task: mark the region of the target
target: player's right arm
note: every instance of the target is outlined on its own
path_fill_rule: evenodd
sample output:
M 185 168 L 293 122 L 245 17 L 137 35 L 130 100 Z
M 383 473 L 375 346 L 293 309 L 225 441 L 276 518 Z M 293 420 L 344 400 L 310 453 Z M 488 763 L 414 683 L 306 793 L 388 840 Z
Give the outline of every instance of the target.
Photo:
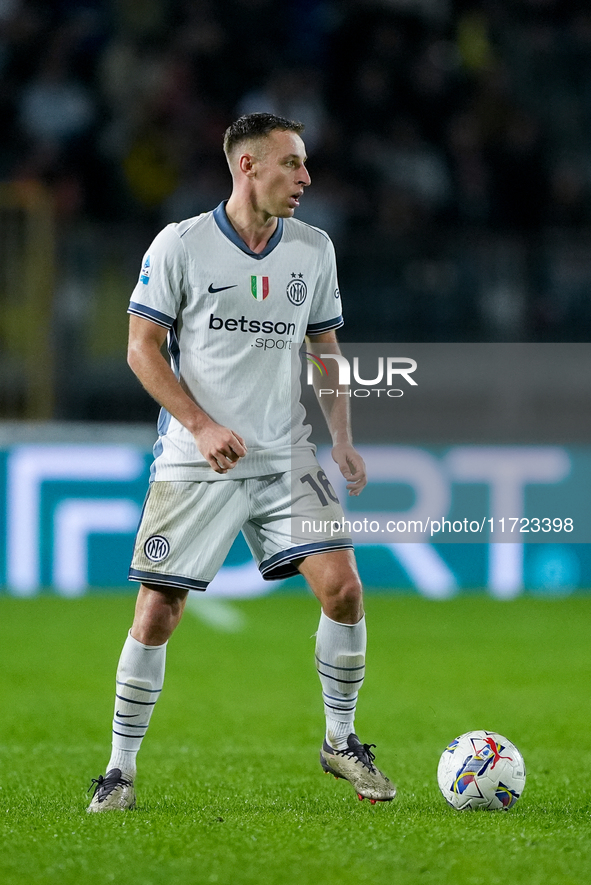
M 244 440 L 232 430 L 216 423 L 200 408 L 184 385 L 179 381 L 162 353 L 162 349 L 167 333 L 165 327 L 130 313 L 128 353 L 128 364 L 147 392 L 165 409 L 187 428 L 194 438 L 199 450 L 216 473 L 226 474 L 247 451 Z

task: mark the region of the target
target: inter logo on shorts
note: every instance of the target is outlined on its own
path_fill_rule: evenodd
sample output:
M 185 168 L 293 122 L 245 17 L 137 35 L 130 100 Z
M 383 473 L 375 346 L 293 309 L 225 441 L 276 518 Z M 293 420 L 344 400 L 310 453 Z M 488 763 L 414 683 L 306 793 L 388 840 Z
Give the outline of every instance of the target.
M 160 562 L 166 558 L 170 551 L 170 545 L 167 539 L 160 535 L 153 535 L 144 543 L 144 551 L 147 558 L 152 562 L 156 563 Z
M 300 273 L 298 276 L 292 274 L 293 279 L 288 283 L 286 291 L 287 296 L 290 302 L 296 306 L 303 304 L 307 295 L 307 287 Z

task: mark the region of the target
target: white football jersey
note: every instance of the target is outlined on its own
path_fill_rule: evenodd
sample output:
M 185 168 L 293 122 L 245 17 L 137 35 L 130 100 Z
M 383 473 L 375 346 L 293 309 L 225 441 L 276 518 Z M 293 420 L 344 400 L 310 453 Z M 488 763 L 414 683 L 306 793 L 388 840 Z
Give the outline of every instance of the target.
M 300 402 L 299 351 L 306 334 L 318 334 L 342 326 L 341 305 L 333 244 L 325 232 L 294 219 L 278 219 L 277 229 L 260 255 L 251 251 L 230 225 L 223 202 L 213 211 L 167 227 L 157 235 L 144 258 L 138 282 L 132 294 L 129 312 L 168 328 L 168 344 L 172 367 L 199 405 L 214 421 L 233 430 L 244 439 L 249 452 L 226 474 L 217 474 L 203 457 L 189 431 L 163 408 L 160 414 L 151 480 L 222 480 L 266 475 L 292 469 L 294 457 L 315 448 L 309 441 L 310 427 L 305 424 L 305 411 Z

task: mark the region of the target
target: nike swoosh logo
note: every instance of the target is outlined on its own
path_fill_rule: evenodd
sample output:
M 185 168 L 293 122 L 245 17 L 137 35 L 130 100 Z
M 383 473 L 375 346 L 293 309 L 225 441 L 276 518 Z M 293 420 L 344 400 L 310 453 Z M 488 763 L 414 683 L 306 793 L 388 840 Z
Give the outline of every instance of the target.
M 208 288 L 208 293 L 213 294 L 232 288 L 234 288 L 238 285 L 236 284 L 230 286 L 218 287 L 217 288 L 210 284 Z
M 115 715 L 121 718 L 134 718 L 141 714 L 122 714 L 117 710 Z

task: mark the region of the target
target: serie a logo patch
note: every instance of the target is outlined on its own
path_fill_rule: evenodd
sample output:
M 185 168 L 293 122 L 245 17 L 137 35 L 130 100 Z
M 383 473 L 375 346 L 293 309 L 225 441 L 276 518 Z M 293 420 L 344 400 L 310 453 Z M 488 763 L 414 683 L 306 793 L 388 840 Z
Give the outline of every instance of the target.
M 144 552 L 147 558 L 152 562 L 157 563 L 162 561 L 167 557 L 170 552 L 170 545 L 167 539 L 160 535 L 153 535 L 144 543 Z
M 147 286 L 149 281 L 151 273 L 151 259 L 149 253 L 145 258 L 140 274 L 140 282 Z

